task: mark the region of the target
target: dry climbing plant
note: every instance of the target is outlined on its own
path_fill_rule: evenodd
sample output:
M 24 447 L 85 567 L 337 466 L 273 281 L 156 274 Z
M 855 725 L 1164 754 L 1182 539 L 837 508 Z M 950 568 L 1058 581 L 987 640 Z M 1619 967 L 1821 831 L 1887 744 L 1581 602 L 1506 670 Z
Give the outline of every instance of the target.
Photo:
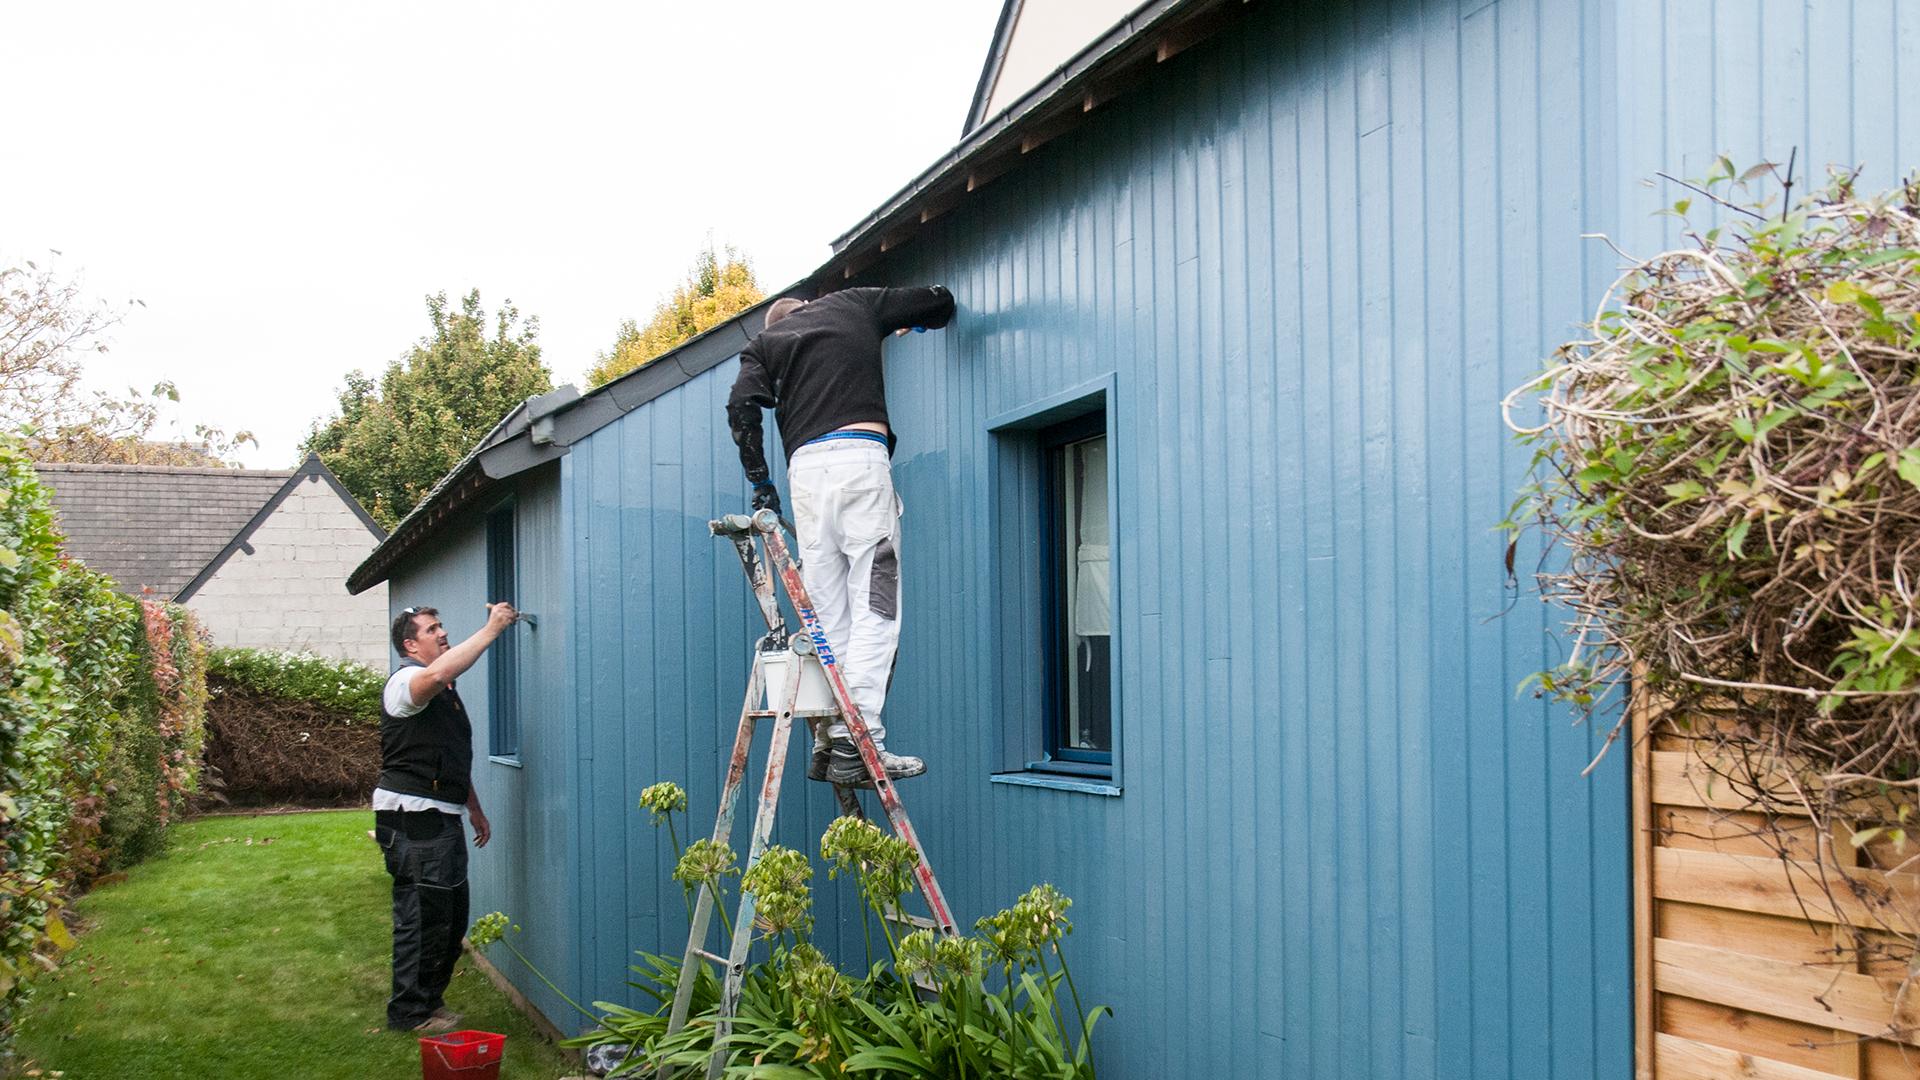
M 1875 913 L 1883 933 L 1860 933 L 1836 961 L 1912 961 L 1920 888 L 1868 888 L 1824 871 L 1857 864 L 1854 848 L 1868 848 L 1883 870 L 1920 873 L 1920 629 L 1915 599 L 1920 567 L 1920 180 L 1873 198 L 1857 193 L 1853 173 L 1834 174 L 1825 190 L 1786 209 L 1753 200 L 1753 186 L 1777 189 L 1782 171 L 1765 164 L 1738 176 L 1725 159 L 1670 211 L 1685 220 L 1698 204 L 1728 222 L 1715 230 L 1683 230 L 1689 245 L 1636 263 L 1609 288 L 1583 338 L 1560 347 L 1544 374 L 1511 392 L 1504 403 L 1508 422 L 1535 451 L 1534 470 L 1506 523 L 1514 538 L 1538 528 L 1546 549 L 1535 579 L 1544 599 L 1571 611 L 1567 662 L 1536 676 L 1537 689 L 1611 725 L 1607 745 L 1617 741 L 1633 708 L 1652 710 L 1693 738 L 1716 783 L 1752 801 L 1784 857 L 1794 823 L 1810 816 L 1824 839 L 1814 872 L 1795 875 L 1799 891 L 1849 889 Z

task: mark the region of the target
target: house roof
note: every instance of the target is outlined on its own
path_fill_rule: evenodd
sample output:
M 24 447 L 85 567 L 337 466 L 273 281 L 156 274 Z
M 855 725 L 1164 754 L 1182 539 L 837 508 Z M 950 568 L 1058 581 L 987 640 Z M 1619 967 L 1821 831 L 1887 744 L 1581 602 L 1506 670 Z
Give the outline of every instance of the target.
M 501 480 L 564 455 L 571 444 L 738 353 L 763 325 L 766 308 L 780 296 L 814 298 L 838 288 L 984 186 L 1020 166 L 1032 151 L 1081 124 L 1087 116 L 1133 87 L 1152 68 L 1232 23 L 1253 0 L 1148 0 L 990 120 L 971 125 L 958 144 L 831 245 L 834 252 L 818 269 L 782 291 L 650 362 L 583 395 L 570 385 L 526 402 L 506 415 L 422 500 L 348 579 L 348 591 L 358 593 L 384 580 L 419 543 L 452 516 L 489 495 Z M 1004 50 L 1017 4 L 1009 3 L 995 36 L 995 51 Z
M 963 138 L 985 119 L 985 109 L 994 89 L 1023 0 L 1004 0 L 991 42 L 962 130 Z
M 248 538 L 303 478 L 322 475 L 357 514 L 377 541 L 386 535 L 314 455 L 297 470 L 277 470 L 43 463 L 34 466 L 42 481 L 52 489 L 55 512 L 68 554 L 113 579 L 122 590 L 137 595 L 147 591 L 168 599 L 188 599 L 235 551 L 246 550 Z

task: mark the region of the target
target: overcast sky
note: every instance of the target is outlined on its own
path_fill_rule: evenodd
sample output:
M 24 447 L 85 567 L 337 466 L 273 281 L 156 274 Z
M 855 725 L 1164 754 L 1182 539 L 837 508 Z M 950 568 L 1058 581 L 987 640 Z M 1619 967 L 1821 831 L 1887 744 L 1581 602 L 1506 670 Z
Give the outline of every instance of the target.
M 110 353 L 87 362 L 91 385 L 110 389 L 174 379 L 183 401 L 169 420 L 176 430 L 200 422 L 256 432 L 260 445 L 242 452 L 249 467 L 289 467 L 311 422 L 330 411 L 348 370 L 380 371 L 427 330 L 423 297 L 478 288 L 489 311 L 508 299 L 540 321 L 540 340 L 557 382 L 576 382 L 626 317 L 644 319 L 689 266 L 708 235 L 746 251 L 769 290 L 793 281 L 825 260 L 829 243 L 957 142 L 1001 0 L 545 4 L 474 2 L 182 3 L 6 3 L 0 55 L 8 118 L 0 180 L 0 255 L 46 259 L 103 301 L 143 300 L 112 333 Z

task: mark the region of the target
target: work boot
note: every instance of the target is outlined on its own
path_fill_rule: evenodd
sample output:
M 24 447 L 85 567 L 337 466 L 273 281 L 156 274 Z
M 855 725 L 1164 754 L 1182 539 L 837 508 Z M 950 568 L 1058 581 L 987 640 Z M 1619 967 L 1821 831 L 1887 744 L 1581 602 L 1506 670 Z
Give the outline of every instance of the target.
M 413 1032 L 425 1034 L 442 1034 L 455 1030 L 459 1021 L 435 1014 L 428 1017 L 411 1028 Z
M 464 1020 L 463 1015 L 455 1012 L 443 1005 L 435 1009 L 431 1015 L 433 1019 L 443 1020 L 456 1027 Z
M 808 780 L 818 782 L 826 782 L 831 758 L 831 749 L 828 744 L 823 743 L 814 745 L 806 774 Z
M 851 747 L 835 747 L 826 774 L 828 782 L 842 787 L 873 787 L 865 765 L 857 750 Z M 882 749 L 877 752 L 890 780 L 898 780 L 917 776 L 925 772 L 926 766 L 920 758 L 894 754 Z

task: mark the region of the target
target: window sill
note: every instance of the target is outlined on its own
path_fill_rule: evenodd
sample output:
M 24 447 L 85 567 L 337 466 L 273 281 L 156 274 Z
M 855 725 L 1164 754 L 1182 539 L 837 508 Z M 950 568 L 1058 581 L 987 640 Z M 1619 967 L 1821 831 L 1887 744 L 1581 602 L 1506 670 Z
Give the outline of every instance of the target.
M 989 777 L 991 783 L 1043 788 L 1112 797 L 1119 797 L 1122 792 L 1121 787 L 1108 780 L 1094 779 L 1057 774 L 1032 772 L 995 773 Z
M 492 763 L 518 769 L 524 768 L 522 761 L 518 757 L 494 756 L 490 755 L 488 760 Z

